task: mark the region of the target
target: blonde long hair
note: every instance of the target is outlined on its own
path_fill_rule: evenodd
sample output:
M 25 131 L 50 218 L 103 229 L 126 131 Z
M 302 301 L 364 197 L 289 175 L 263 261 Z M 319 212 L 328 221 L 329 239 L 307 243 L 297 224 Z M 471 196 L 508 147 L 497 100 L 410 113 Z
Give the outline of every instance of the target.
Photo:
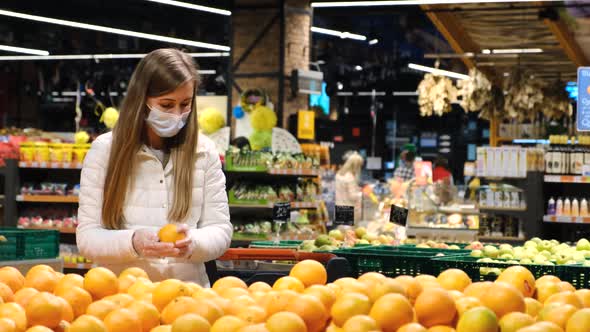
M 362 168 L 364 161 L 363 157 L 357 152 L 352 152 L 346 159 L 346 161 L 341 167 L 337 173 L 338 175 L 343 176 L 349 173 L 353 175 L 359 181 Z
M 120 109 L 120 117 L 113 131 L 113 138 L 104 186 L 102 213 L 102 225 L 108 229 L 125 229 L 125 222 L 123 212 L 127 190 L 132 185 L 136 163 L 136 155 L 147 138 L 145 120 L 149 111 L 146 105 L 147 98 L 160 96 L 171 92 L 184 83 L 190 81 L 195 81 L 193 97 L 191 104 L 191 113 L 184 128 L 173 138 L 165 139 L 165 144 L 170 150 L 173 164 L 174 186 L 173 203 L 167 217 L 172 222 L 181 222 L 188 216 L 192 199 L 193 171 L 197 156 L 198 126 L 196 104 L 196 91 L 200 82 L 196 64 L 188 54 L 175 49 L 159 49 L 150 53 L 139 62 L 131 78 L 126 95 Z

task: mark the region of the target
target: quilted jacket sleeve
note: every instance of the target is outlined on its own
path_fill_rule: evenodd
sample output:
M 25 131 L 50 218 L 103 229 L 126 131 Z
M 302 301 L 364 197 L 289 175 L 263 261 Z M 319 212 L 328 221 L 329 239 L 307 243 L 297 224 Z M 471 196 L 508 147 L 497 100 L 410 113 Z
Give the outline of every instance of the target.
M 191 229 L 191 236 L 194 242 L 194 249 L 191 258 L 192 261 L 199 262 L 206 262 L 217 258 L 223 255 L 230 245 L 233 230 L 230 220 L 229 210 L 225 187 L 225 177 L 222 171 L 220 159 L 218 154 L 214 146 L 205 154 L 208 160 L 205 172 L 204 198 L 201 215 L 200 219 L 197 224 L 197 229 Z
M 103 228 L 101 220 L 101 213 L 103 201 L 103 189 L 109 157 L 111 140 L 111 133 L 100 136 L 95 140 L 84 161 L 81 177 L 80 190 L 80 198 L 78 214 L 79 224 L 76 231 L 77 245 L 82 255 L 98 263 L 104 262 L 110 264 L 123 263 L 138 259 L 132 243 L 133 230 L 110 230 Z

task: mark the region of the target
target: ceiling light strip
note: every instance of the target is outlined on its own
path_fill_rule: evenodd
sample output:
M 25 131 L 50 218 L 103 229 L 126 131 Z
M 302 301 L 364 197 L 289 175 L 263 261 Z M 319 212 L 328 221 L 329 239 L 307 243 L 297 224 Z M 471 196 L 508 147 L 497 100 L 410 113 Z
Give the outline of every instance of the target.
M 467 80 L 471 78 L 467 75 L 458 73 L 450 71 L 424 66 L 416 64 L 410 63 L 408 66 L 409 68 L 420 71 L 431 73 L 437 75 L 445 76 L 462 80 Z
M 345 7 L 361 7 L 384 6 L 398 6 L 421 5 L 453 4 L 474 4 L 497 3 L 522 3 L 545 2 L 561 2 L 561 0 L 396 0 L 392 1 L 349 1 L 327 2 L 311 2 L 311 8 L 322 8 Z
M 11 52 L 27 54 L 31 54 L 35 55 L 44 56 L 49 55 L 49 51 L 34 49 L 18 47 L 5 45 L 0 45 L 0 50 Z
M 0 56 L 0 61 L 26 61 L 43 60 L 47 61 L 56 60 L 98 60 L 121 59 L 136 59 L 145 57 L 147 54 L 82 54 L 78 55 L 58 55 L 36 56 Z M 223 52 L 211 52 L 209 53 L 187 53 L 191 56 L 195 58 L 220 57 L 225 57 L 229 56 L 229 53 Z
M 349 32 L 345 32 L 329 29 L 317 27 L 311 27 L 311 31 L 315 33 L 317 33 L 334 36 L 337 37 L 344 39 L 350 39 L 362 41 L 366 41 L 368 37 L 358 34 L 351 33 Z
M 168 5 L 185 8 L 200 11 L 212 13 L 226 16 L 230 16 L 232 15 L 231 11 L 205 6 L 188 3 L 179 1 L 171 0 L 146 0 L 148 1 Z
M 164 36 L 133 31 L 96 25 L 58 19 L 4 10 L 0 9 L 0 15 L 28 20 L 65 26 L 83 29 L 103 32 L 127 36 L 145 39 L 160 41 L 168 43 L 211 49 L 221 51 L 230 51 L 230 47 L 226 46 L 189 40 Z

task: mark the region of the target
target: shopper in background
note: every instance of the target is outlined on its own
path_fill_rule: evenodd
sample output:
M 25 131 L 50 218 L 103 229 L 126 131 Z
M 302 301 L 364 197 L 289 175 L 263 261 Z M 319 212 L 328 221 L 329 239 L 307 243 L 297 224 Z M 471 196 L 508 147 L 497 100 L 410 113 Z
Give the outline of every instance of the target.
M 80 223 L 77 229 L 77 244 L 82 255 L 117 273 L 130 266 L 136 266 L 145 270 L 154 281 L 172 278 L 195 282 L 206 287 L 210 284 L 203 263 L 217 258 L 223 254 L 230 245 L 232 232 L 225 189 L 225 179 L 214 143 L 198 133 L 198 128 L 195 99 L 199 81 L 196 65 L 189 55 L 174 49 L 160 49 L 150 53 L 140 61 L 131 78 L 126 96 L 120 110 L 120 118 L 112 133 L 103 134 L 95 140 L 85 159 L 81 177 L 80 205 L 78 215 Z M 187 237 L 175 243 L 159 242 L 157 231 L 168 223 L 178 224 L 178 230 Z
M 451 184 L 453 183 L 452 174 L 449 168 L 447 159 L 439 156 L 433 163 L 433 182 L 439 182 L 439 181 Z
M 356 152 L 351 152 L 346 158 L 344 163 L 336 174 L 335 179 L 335 204 L 345 206 L 353 206 L 355 211 L 355 222 L 360 220 L 361 213 L 362 191 L 360 185 L 360 180 L 362 168 L 364 161 L 363 157 Z
M 394 175 L 394 179 L 398 179 L 404 182 L 411 180 L 415 177 L 414 160 L 415 162 L 415 152 L 410 146 L 406 146 L 402 152 L 400 156 L 400 162 L 399 166 L 395 170 Z

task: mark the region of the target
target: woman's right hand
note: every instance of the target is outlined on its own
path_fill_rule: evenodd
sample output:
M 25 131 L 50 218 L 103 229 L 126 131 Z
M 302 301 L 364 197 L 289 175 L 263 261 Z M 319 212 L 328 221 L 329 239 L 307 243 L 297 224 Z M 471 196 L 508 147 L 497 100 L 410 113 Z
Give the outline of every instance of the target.
M 135 230 L 132 239 L 132 243 L 135 250 L 140 257 L 158 258 L 169 257 L 178 257 L 180 253 L 179 249 L 175 247 L 174 243 L 159 242 L 158 234 L 152 229 L 145 228 L 141 229 Z

